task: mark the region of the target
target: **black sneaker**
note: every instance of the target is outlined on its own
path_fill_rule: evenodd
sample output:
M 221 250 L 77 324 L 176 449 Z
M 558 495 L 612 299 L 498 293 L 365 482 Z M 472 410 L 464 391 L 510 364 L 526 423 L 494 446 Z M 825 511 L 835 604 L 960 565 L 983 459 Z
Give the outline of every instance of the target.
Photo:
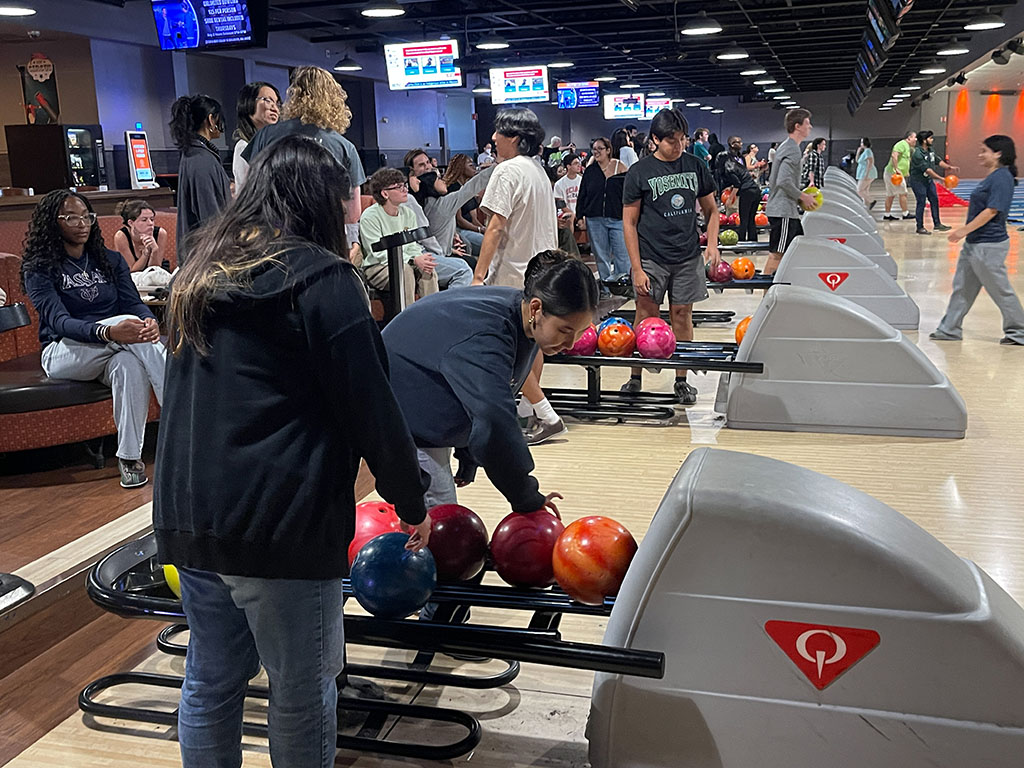
M 533 428 L 525 434 L 527 444 L 531 446 L 539 445 L 561 435 L 566 434 L 568 430 L 563 420 L 560 417 L 555 423 L 549 423 L 536 419 Z
M 937 330 L 929 333 L 929 338 L 940 341 L 962 341 L 961 337 L 954 336 Z
M 943 224 L 937 224 L 932 228 L 936 231 L 949 231 L 953 228 L 951 226 Z
M 872 200 L 869 204 L 869 210 L 873 210 L 873 209 L 876 205 L 878 201 L 876 200 Z
M 923 227 L 919 228 L 917 228 L 916 233 L 919 235 L 930 235 L 931 233 L 930 231 Z
M 124 488 L 134 488 L 143 486 L 148 482 L 148 478 L 145 473 L 145 464 L 140 460 L 131 461 L 119 458 L 118 460 L 120 472 L 120 485 Z
M 912 220 L 916 218 L 916 215 L 908 212 L 908 213 L 904 214 L 902 218 L 905 220 Z
M 674 387 L 674 392 L 678 403 L 685 405 L 692 405 L 696 403 L 697 397 L 697 389 L 688 383 L 685 379 L 677 378 Z
M 883 220 L 888 221 L 898 221 L 899 219 L 898 217 L 888 214 L 887 214 L 883 216 Z
M 641 392 L 642 388 L 642 383 L 641 379 L 632 377 L 620 387 L 620 392 L 627 394 L 636 394 Z
M 1011 345 L 1024 346 L 1024 343 L 1021 342 L 1009 337 L 1003 337 L 999 342 L 1000 345 Z

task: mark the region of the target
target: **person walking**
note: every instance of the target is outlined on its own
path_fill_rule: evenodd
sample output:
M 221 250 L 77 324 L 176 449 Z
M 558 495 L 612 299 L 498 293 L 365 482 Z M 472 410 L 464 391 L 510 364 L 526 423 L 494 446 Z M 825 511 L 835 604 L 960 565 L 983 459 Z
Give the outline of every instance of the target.
M 788 137 L 777 149 L 769 182 L 769 196 L 765 206 L 770 226 L 769 257 L 763 271 L 765 276 L 774 274 L 786 249 L 795 237 L 802 234 L 800 215 L 801 206 L 806 210 L 813 210 L 816 206 L 815 198 L 803 192 L 800 184 L 801 160 L 799 144 L 806 139 L 813 127 L 811 123 L 811 112 L 801 107 L 787 111 L 784 122 Z
M 889 161 L 884 170 L 884 179 L 886 190 L 885 213 L 883 220 L 896 221 L 900 218 L 892 215 L 891 210 L 894 199 L 898 197 L 903 219 L 908 220 L 914 217 L 909 211 L 907 197 L 907 182 L 910 172 L 910 160 L 911 154 L 917 142 L 917 131 L 909 131 L 892 148 Z M 900 177 L 899 185 L 893 182 L 893 177 L 898 173 Z
M 944 182 L 944 178 L 936 169 L 941 168 L 948 171 L 958 172 L 959 168 L 938 159 L 933 150 L 934 135 L 932 131 L 924 130 L 917 133 L 917 145 L 911 156 L 910 169 L 910 183 L 916 197 L 916 212 L 917 234 L 922 235 L 932 234 L 924 227 L 923 219 L 925 204 L 930 204 L 934 228 L 937 231 L 948 231 L 952 227 L 941 224 L 938 198 L 934 180 Z
M 825 166 L 823 154 L 827 144 L 826 139 L 822 137 L 816 137 L 805 150 L 802 163 L 800 183 L 802 188 L 813 187 L 823 187 Z
M 870 210 L 875 206 L 876 201 L 870 199 L 869 189 L 878 172 L 876 167 L 870 138 L 863 137 L 856 154 L 856 179 L 858 183 L 858 193 Z
M 950 300 L 945 314 L 930 338 L 941 341 L 961 340 L 963 320 L 983 287 L 1001 311 L 1004 335 L 999 344 L 1024 346 L 1024 308 L 1009 282 L 1006 265 L 1010 244 L 1006 226 L 1018 173 L 1014 140 L 1004 135 L 993 135 L 983 140 L 979 155 L 982 165 L 989 172 L 971 194 L 966 223 L 949 233 L 948 240 L 952 243 L 965 240 L 958 259 Z
M 593 161 L 586 169 L 581 179 L 576 206 L 577 216 L 582 230 L 586 230 L 602 284 L 602 293 L 608 293 L 608 288 L 603 284 L 615 276 L 628 274 L 630 266 L 622 229 L 622 191 L 627 169 L 624 163 L 611 155 L 611 141 L 603 136 L 593 139 L 591 146 Z

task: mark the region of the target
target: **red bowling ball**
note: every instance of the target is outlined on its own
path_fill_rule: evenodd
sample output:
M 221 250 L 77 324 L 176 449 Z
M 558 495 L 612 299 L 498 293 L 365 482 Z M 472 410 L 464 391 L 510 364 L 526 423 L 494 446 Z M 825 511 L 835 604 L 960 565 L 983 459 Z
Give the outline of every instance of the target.
M 545 508 L 529 513 L 513 513 L 504 518 L 495 530 L 490 543 L 490 549 L 495 569 L 500 577 L 512 586 L 521 587 L 546 587 L 555 582 L 552 561 L 552 554 L 556 541 L 564 530 L 562 522 Z
M 707 232 L 701 232 L 699 237 L 699 241 L 701 246 L 706 246 L 708 237 Z
M 350 568 L 359 551 L 366 543 L 381 534 L 401 531 L 401 523 L 392 505 L 382 501 L 360 503 L 356 507 L 356 524 L 354 536 L 348 548 L 348 561 Z
M 650 325 L 637 336 L 637 349 L 642 357 L 657 359 L 667 359 L 673 356 L 676 349 L 676 339 L 673 329 L 667 324 L 662 325 Z
M 598 335 L 595 326 L 591 324 L 583 333 L 571 348 L 565 354 L 577 356 L 588 356 L 592 355 L 596 352 L 598 344 Z
M 710 279 L 715 282 L 728 282 L 733 279 L 733 272 L 730 264 L 726 260 L 721 260 L 716 267 L 711 270 Z
M 486 528 L 481 518 L 468 508 L 457 504 L 447 504 L 434 507 L 428 513 L 431 519 L 431 533 L 428 546 L 435 560 L 438 581 L 465 581 L 475 576 L 484 568 L 488 549 L 488 536 Z
M 567 594 L 578 602 L 595 605 L 601 605 L 605 597 L 617 595 L 627 570 L 638 548 L 636 541 L 625 527 L 610 518 L 599 516 L 589 516 L 572 522 L 559 537 L 552 555 L 553 569 L 558 583 Z

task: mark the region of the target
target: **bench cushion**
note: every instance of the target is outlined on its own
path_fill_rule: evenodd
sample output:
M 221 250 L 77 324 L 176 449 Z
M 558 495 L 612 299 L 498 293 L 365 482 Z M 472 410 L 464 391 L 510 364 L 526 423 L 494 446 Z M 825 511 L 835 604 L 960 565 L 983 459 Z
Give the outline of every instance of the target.
M 97 381 L 84 382 L 49 378 L 43 372 L 40 361 L 40 353 L 15 358 L 0 364 L 0 414 L 26 413 L 100 402 L 111 399 L 111 390 Z

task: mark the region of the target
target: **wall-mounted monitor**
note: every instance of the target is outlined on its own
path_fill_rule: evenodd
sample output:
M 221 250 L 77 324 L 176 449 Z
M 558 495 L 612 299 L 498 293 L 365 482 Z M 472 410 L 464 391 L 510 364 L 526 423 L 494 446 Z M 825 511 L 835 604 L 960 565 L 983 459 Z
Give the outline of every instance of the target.
M 207 48 L 229 48 L 266 47 L 268 31 L 268 12 L 269 0 L 150 0 L 160 46 L 164 50 Z
M 890 0 L 869 0 L 867 10 L 868 26 L 871 33 L 876 39 L 883 50 L 889 50 L 895 43 L 899 35 L 899 28 L 893 15 Z
M 581 82 L 561 82 L 557 84 L 558 109 L 566 109 L 600 107 L 600 84 L 596 81 L 583 81 Z
M 493 104 L 510 104 L 532 102 L 546 102 L 550 99 L 547 67 L 542 65 L 533 67 L 491 68 L 489 74 L 491 90 L 491 99 Z
M 914 0 L 890 0 L 892 6 L 893 14 L 897 22 L 908 12 L 911 10 Z
M 671 108 L 671 98 L 667 97 L 656 97 L 654 98 L 648 97 L 645 99 L 644 116 L 644 120 L 652 120 L 657 113 L 663 109 Z
M 457 63 L 459 56 L 458 42 L 454 40 L 410 43 L 386 44 L 384 48 L 390 90 L 402 90 L 432 88 L 459 87 L 463 84 L 461 70 Z
M 605 95 L 603 103 L 604 119 L 643 119 L 645 104 L 644 93 L 617 93 Z

